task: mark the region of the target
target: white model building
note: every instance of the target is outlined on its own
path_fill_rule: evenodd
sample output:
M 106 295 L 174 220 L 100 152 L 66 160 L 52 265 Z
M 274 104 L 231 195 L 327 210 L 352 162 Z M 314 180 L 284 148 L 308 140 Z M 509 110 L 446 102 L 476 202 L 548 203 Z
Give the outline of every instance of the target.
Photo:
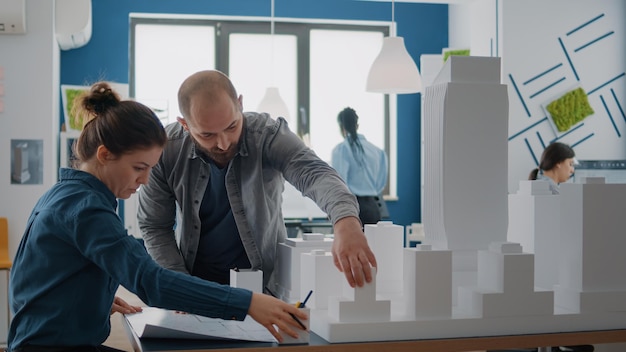
M 467 58 L 451 56 L 439 78 L 438 83 L 427 89 L 427 135 L 434 137 L 426 140 L 426 191 L 424 225 L 426 243 L 414 249 L 402 248 L 392 224 L 384 222 L 366 227 L 369 244 L 377 256 L 379 271 L 373 282 L 357 288 L 348 287 L 344 275 L 335 268 L 329 251 L 302 250 L 298 241 L 280 248 L 282 268 L 300 274 L 300 300 L 302 291 L 314 290 L 311 308 L 311 330 L 331 343 L 487 336 L 622 329 L 626 328 L 626 264 L 623 210 L 626 206 L 626 184 L 606 184 L 600 179 L 588 179 L 582 184 L 562 184 L 560 195 L 547 194 L 546 184 L 539 181 L 520 183 L 520 191 L 509 198 L 507 186 L 507 89 L 499 83 L 499 58 Z M 392 285 L 400 271 L 402 280 L 402 292 L 376 290 L 382 281 Z M 284 289 L 293 291 L 293 275 L 282 275 Z M 327 269 L 327 279 L 320 273 Z
M 535 277 L 535 286 L 544 289 L 553 290 L 558 281 L 558 270 L 559 264 L 557 255 L 561 247 L 559 238 L 560 230 L 560 197 L 551 193 L 548 181 L 533 181 L 525 180 L 519 182 L 519 189 L 516 194 L 509 195 L 509 224 L 507 237 L 508 241 L 522 244 L 523 252 L 534 253 L 535 257 L 534 273 Z
M 472 315 L 480 316 L 484 318 L 495 317 L 516 317 L 533 316 L 551 316 L 554 311 L 553 291 L 545 291 L 535 292 L 534 283 L 534 255 L 527 253 L 522 253 L 522 247 L 517 243 L 505 242 L 501 243 L 492 242 L 487 250 L 478 251 L 478 282 L 476 287 L 461 287 L 459 294 L 459 309 L 468 311 Z
M 329 297 L 328 312 L 329 318 L 339 322 L 386 322 L 390 320 L 391 312 L 391 300 L 377 300 L 376 295 L 376 284 L 377 280 L 373 280 L 369 283 L 365 283 L 362 287 L 356 289 L 349 286 L 346 280 L 343 280 L 343 292 L 341 296 L 333 296 Z M 372 272 L 375 277 L 376 274 L 376 268 L 372 268 Z
M 321 249 L 329 251 L 332 245 L 332 239 L 324 237 L 325 235 L 317 233 L 304 233 L 301 238 L 287 238 L 285 242 L 280 244 L 278 249 L 279 265 L 276 269 L 276 285 L 274 293 L 279 297 L 287 302 L 294 303 L 301 299 L 300 284 L 300 255 L 315 249 Z
M 486 249 L 489 243 L 506 241 L 508 180 L 508 101 L 507 86 L 500 82 L 500 57 L 472 57 L 450 56 L 431 86 L 426 87 L 424 99 L 424 190 L 423 221 L 426 239 L 424 244 L 430 244 L 436 249 L 448 249 L 453 251 L 453 287 L 475 284 L 476 274 L 476 251 Z
M 556 304 L 568 312 L 578 312 L 582 313 L 626 311 L 626 257 L 623 252 L 626 247 L 626 237 L 624 231 L 624 212 L 626 201 L 626 184 L 606 184 L 604 178 L 587 178 L 582 180 L 583 184 L 564 184 L 560 186 L 561 208 L 561 221 L 559 262 L 559 284 L 555 290 Z
M 404 310 L 408 319 L 441 318 L 451 318 L 452 314 L 452 256 L 450 250 L 432 250 L 431 246 L 419 244 L 414 248 L 405 248 L 403 258 L 403 296 L 405 304 Z
M 518 242 L 491 242 L 486 250 L 477 251 L 477 284 L 458 287 L 458 302 L 454 306 L 451 297 L 457 295 L 457 290 L 450 283 L 453 271 L 450 258 L 453 251 L 434 250 L 428 245 L 403 249 L 404 287 L 402 301 L 403 307 L 392 307 L 388 321 L 386 313 L 376 320 L 372 318 L 381 311 L 378 303 L 395 297 L 380 292 L 373 298 L 371 285 L 340 292 L 323 298 L 322 288 L 338 284 L 333 280 L 320 280 L 317 276 L 313 287 L 318 302 L 325 299 L 332 303 L 327 309 L 315 308 L 311 311 L 311 330 L 331 343 L 349 342 L 489 336 L 611 329 L 623 329 L 626 323 L 624 258 L 618 254 L 626 244 L 621 231 L 625 222 L 619 213 L 626 203 L 626 185 L 604 184 L 594 180 L 591 184 L 561 185 L 561 196 L 547 197 L 543 194 L 531 195 L 537 205 L 559 199 L 561 211 L 559 221 L 561 244 L 553 253 L 553 266 L 561 259 L 557 286 L 554 291 L 536 287 L 534 283 L 534 254 L 526 252 Z M 337 301 L 358 308 L 359 316 L 338 309 Z M 529 207 L 519 210 L 531 223 L 535 222 L 533 209 Z M 302 255 L 326 260 L 327 265 L 333 263 L 329 253 L 314 256 L 309 253 Z M 389 228 L 389 224 L 380 224 L 378 230 Z M 384 256 L 376 259 L 384 266 Z M 345 278 L 341 275 L 341 285 L 345 286 Z M 382 279 L 380 272 L 376 278 L 378 282 Z
M 300 274 L 300 291 L 305 298 L 309 291 L 313 291 L 305 306 L 313 309 L 326 310 L 328 307 L 328 297 L 341 295 L 342 289 L 342 281 L 345 281 L 345 276 L 335 267 L 331 253 L 324 250 L 312 250 L 310 253 L 301 253 Z
M 364 232 L 370 247 L 377 258 L 379 275 L 377 289 L 377 293 L 401 293 L 402 289 L 403 271 L 402 272 L 403 263 L 404 231 L 404 227 L 396 225 L 389 221 L 381 221 L 376 224 L 368 224 L 364 225 Z

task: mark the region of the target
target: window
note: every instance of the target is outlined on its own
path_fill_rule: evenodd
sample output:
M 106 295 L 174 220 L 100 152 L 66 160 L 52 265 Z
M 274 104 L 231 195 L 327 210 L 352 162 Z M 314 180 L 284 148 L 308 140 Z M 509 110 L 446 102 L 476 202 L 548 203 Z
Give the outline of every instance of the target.
M 270 23 L 266 18 L 245 20 L 199 16 L 190 17 L 166 18 L 161 15 L 131 14 L 131 41 L 130 94 L 156 111 L 164 123 L 174 122 L 179 114 L 176 91 L 185 77 L 199 70 L 216 69 L 228 74 L 243 99 L 244 111 L 255 111 L 268 86 L 277 86 L 288 108 L 290 128 L 306 140 L 322 159 L 330 162 L 332 148 L 342 140 L 336 118 L 338 113 L 347 106 L 354 108 L 359 116 L 359 131 L 371 142 L 386 150 L 390 160 L 395 158 L 390 125 L 395 127 L 395 115 L 390 114 L 394 107 L 387 95 L 365 92 L 365 83 L 369 68 L 380 49 L 383 37 L 389 33 L 389 24 L 348 21 L 340 23 L 289 22 L 285 20 L 275 20 L 274 35 L 270 35 Z M 390 181 L 385 193 L 395 189 L 395 161 L 390 163 Z
M 177 92 L 180 85 L 185 78 L 191 74 L 200 70 L 216 68 L 215 61 L 215 27 L 191 23 L 187 24 L 167 23 L 146 23 L 133 26 L 132 47 L 132 56 L 130 88 L 130 94 L 137 100 L 154 109 L 164 124 L 176 121 L 176 117 L 180 115 L 177 102 Z

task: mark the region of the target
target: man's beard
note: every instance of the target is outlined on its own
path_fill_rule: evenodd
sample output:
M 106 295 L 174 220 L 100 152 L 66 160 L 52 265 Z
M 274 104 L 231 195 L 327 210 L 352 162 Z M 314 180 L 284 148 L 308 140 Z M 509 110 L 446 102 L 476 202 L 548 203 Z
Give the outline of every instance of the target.
M 216 147 L 211 150 L 209 150 L 200 145 L 197 140 L 190 135 L 193 140 L 194 140 L 195 146 L 198 151 L 206 156 L 214 162 L 221 167 L 225 166 L 233 159 L 236 154 L 238 150 L 238 144 L 231 144 L 228 150 L 224 151 Z

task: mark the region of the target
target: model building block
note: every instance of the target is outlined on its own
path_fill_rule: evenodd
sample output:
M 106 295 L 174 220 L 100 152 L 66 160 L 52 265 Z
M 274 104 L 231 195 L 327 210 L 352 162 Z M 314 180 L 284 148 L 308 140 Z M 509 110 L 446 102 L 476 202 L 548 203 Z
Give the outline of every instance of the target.
M 402 293 L 402 275 L 404 239 L 404 227 L 392 223 L 388 221 L 381 221 L 376 224 L 366 224 L 364 227 L 364 232 L 369 245 L 376 257 L 378 265 L 377 292 L 389 292 Z
M 310 253 L 301 253 L 300 278 L 300 291 L 304 297 L 309 291 L 313 292 L 306 305 L 313 309 L 327 309 L 329 297 L 334 296 L 340 296 L 342 292 L 342 281 L 345 281 L 345 276 L 335 267 L 331 253 L 324 250 L 312 250 Z M 298 300 L 302 301 L 303 297 Z
M 332 239 L 319 236 L 308 236 L 300 238 L 287 238 L 284 243 L 280 243 L 278 247 L 279 266 L 276 273 L 277 281 L 276 294 L 282 299 L 288 302 L 295 303 L 300 299 L 300 257 L 302 253 L 309 252 L 314 249 L 330 250 L 332 245 Z
M 553 314 L 554 308 L 554 295 L 552 291 L 546 291 L 534 292 L 534 259 L 532 254 L 522 253 L 521 245 L 509 242 L 490 244 L 489 250 L 479 251 L 478 256 L 478 287 L 461 288 L 459 292 L 459 303 L 464 310 L 484 318 L 491 317 L 538 315 L 544 316 Z
M 626 311 L 626 277 L 623 273 L 626 266 L 626 257 L 623 253 L 626 243 L 626 236 L 624 236 L 624 217 L 623 212 L 626 195 L 626 184 L 605 184 L 603 178 L 585 178 L 582 183 L 561 185 L 561 244 L 559 274 L 559 285 L 555 288 L 556 304 L 566 311 L 583 313 L 602 311 Z
M 560 244 L 560 207 L 561 201 L 560 196 L 551 194 L 548 181 L 533 181 L 525 180 L 519 182 L 519 189 L 517 193 L 509 195 L 509 224 L 507 236 L 508 241 L 522 244 L 523 252 L 534 253 L 535 266 L 534 270 L 535 278 L 535 286 L 547 290 L 553 290 L 558 281 L 558 256 L 554 254 L 559 252 Z
M 404 248 L 404 272 L 403 276 L 405 309 L 408 318 L 450 318 L 452 314 L 452 258 L 451 251 L 445 250 L 432 250 L 430 245 L 417 245 L 415 248 Z
M 372 268 L 374 277 L 370 283 L 366 283 L 361 287 L 351 288 L 345 279 L 343 282 L 343 295 L 339 297 L 335 296 L 329 298 L 329 302 L 328 313 L 330 318 L 340 322 L 369 322 L 390 321 L 391 305 L 389 300 L 382 300 L 378 301 L 376 298 L 376 268 Z

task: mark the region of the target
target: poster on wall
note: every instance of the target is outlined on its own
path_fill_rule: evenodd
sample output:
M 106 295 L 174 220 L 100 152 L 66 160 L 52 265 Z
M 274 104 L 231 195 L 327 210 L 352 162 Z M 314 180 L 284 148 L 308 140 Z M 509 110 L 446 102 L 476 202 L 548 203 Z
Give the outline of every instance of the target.
M 65 127 L 64 131 L 71 131 L 80 132 L 83 126 L 81 121 L 76 118 L 72 112 L 72 111 L 76 97 L 77 97 L 84 92 L 89 90 L 91 88 L 88 86 L 66 85 L 61 85 L 62 99 L 63 111 L 65 119 L 64 127 Z
M 74 144 L 78 138 L 79 135 L 75 133 L 61 132 L 60 155 L 60 167 L 69 168 L 75 167 L 74 166 L 76 158 L 74 152 Z
M 43 140 L 11 139 L 10 153 L 11 159 L 10 174 L 11 184 L 23 185 L 28 184 L 43 184 Z

